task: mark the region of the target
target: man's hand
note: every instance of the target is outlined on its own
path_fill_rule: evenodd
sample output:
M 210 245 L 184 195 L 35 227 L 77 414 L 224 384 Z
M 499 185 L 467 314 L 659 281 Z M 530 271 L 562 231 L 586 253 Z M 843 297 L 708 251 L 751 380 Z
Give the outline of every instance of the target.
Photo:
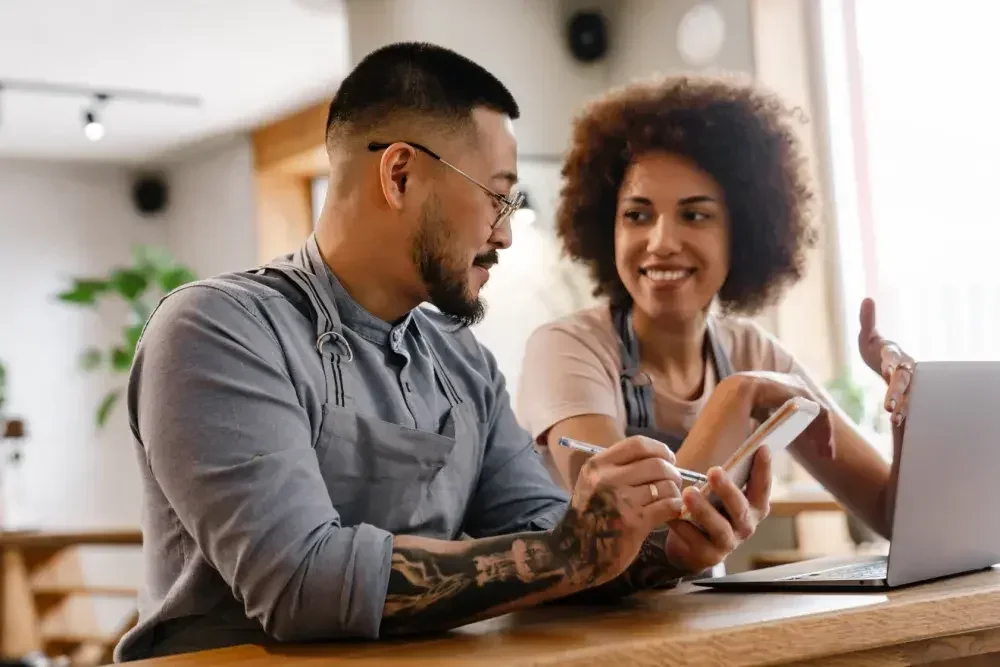
M 710 487 L 723 502 L 725 515 L 709 503 L 706 494 L 693 487 L 684 490 L 683 499 L 686 507 L 700 528 L 685 520 L 671 520 L 665 548 L 668 559 L 682 569 L 692 573 L 701 571 L 722 562 L 737 546 L 754 534 L 757 526 L 768 515 L 771 484 L 771 458 L 766 446 L 756 452 L 745 495 L 719 467 L 713 467 L 708 474 Z
M 394 537 L 390 576 L 381 625 L 383 634 L 406 634 L 449 628 L 594 589 L 617 578 L 626 583 L 610 592 L 620 595 L 635 591 L 635 585 L 620 575 L 633 563 L 652 529 L 680 516 L 680 476 L 673 464 L 674 456 L 664 444 L 641 436 L 623 440 L 590 459 L 583 468 L 568 509 L 560 523 L 550 531 L 496 536 L 489 538 L 453 542 L 406 535 Z M 662 578 L 666 570 L 677 572 L 667 563 L 661 547 L 656 575 Z
M 674 465 L 674 454 L 662 443 L 639 435 L 621 441 L 590 458 L 581 469 L 566 516 L 555 530 L 558 548 L 569 556 L 571 577 L 587 587 L 608 582 L 623 573 L 636 558 L 644 542 L 652 530 L 678 517 L 681 509 L 680 490 L 683 481 Z

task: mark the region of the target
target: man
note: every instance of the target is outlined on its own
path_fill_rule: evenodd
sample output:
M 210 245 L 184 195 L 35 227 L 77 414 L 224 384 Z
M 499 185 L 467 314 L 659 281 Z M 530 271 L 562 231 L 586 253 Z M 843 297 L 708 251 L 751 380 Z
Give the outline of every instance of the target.
M 118 661 L 244 643 L 362 638 L 442 630 L 569 595 L 619 596 L 642 588 L 666 586 L 723 558 L 766 512 L 770 467 L 763 456 L 746 496 L 715 470 L 711 476 L 732 522 L 694 494 L 685 498 L 705 532 L 687 526 L 670 534 L 653 530 L 677 518 L 682 506 L 673 456 L 661 443 L 631 437 L 592 458 L 570 500 L 552 481 L 514 415 L 495 361 L 466 328 L 484 314 L 478 295 L 500 250 L 511 245 L 510 214 L 518 207 L 515 140 L 510 126 L 519 109 L 507 89 L 483 68 L 444 48 L 406 42 L 374 51 L 344 80 L 330 107 L 326 138 L 331 165 L 329 192 L 316 232 L 299 252 L 261 270 L 223 276 L 182 287 L 162 301 L 143 334 L 129 384 L 129 413 L 144 484 L 144 548 L 147 580 L 138 624 L 116 648 Z M 426 300 L 441 312 L 417 307 Z

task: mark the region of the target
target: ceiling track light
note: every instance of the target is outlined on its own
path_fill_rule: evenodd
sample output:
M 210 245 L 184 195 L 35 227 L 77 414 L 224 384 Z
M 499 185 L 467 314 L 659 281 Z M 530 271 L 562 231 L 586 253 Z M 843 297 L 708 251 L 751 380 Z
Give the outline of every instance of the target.
M 93 105 L 85 110 L 83 131 L 86 138 L 94 142 L 99 141 L 105 136 L 105 128 L 99 118 L 98 111 L 98 107 L 103 107 L 109 99 L 107 95 L 99 92 L 95 97 Z
M 18 91 L 27 93 L 87 97 L 92 98 L 92 103 L 83 111 L 83 132 L 87 139 L 97 142 L 105 136 L 105 127 L 100 118 L 100 112 L 110 99 L 143 103 L 153 103 L 169 105 L 199 107 L 202 103 L 201 98 L 197 97 L 131 89 L 101 89 L 101 93 L 93 89 L 77 85 L 37 81 L 6 79 L 0 82 L 0 92 Z

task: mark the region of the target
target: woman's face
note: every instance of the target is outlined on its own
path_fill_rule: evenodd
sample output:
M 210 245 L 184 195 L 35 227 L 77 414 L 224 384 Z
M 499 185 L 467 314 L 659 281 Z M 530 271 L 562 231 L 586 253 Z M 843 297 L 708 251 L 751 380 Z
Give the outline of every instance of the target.
M 615 227 L 615 257 L 618 273 L 638 309 L 652 320 L 684 321 L 703 313 L 725 281 L 729 266 L 729 217 L 721 187 L 707 174 L 685 157 L 661 152 L 640 156 L 628 167 L 619 193 Z

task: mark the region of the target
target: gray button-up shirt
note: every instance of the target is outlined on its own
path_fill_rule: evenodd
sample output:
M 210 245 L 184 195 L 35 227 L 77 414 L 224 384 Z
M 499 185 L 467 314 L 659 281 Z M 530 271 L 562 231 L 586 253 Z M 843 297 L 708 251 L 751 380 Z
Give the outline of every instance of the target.
M 388 583 L 393 534 L 415 534 L 448 540 L 551 528 L 563 514 L 568 497 L 550 478 L 526 433 L 515 421 L 503 378 L 491 354 L 465 329 L 457 329 L 438 313 L 419 307 L 395 325 L 376 319 L 354 301 L 328 270 L 312 237 L 299 252 L 263 269 L 218 277 L 184 286 L 163 300 L 142 335 L 129 384 L 127 405 L 144 487 L 143 525 L 146 584 L 140 600 L 140 622 L 116 647 L 119 660 L 243 643 L 377 637 Z

